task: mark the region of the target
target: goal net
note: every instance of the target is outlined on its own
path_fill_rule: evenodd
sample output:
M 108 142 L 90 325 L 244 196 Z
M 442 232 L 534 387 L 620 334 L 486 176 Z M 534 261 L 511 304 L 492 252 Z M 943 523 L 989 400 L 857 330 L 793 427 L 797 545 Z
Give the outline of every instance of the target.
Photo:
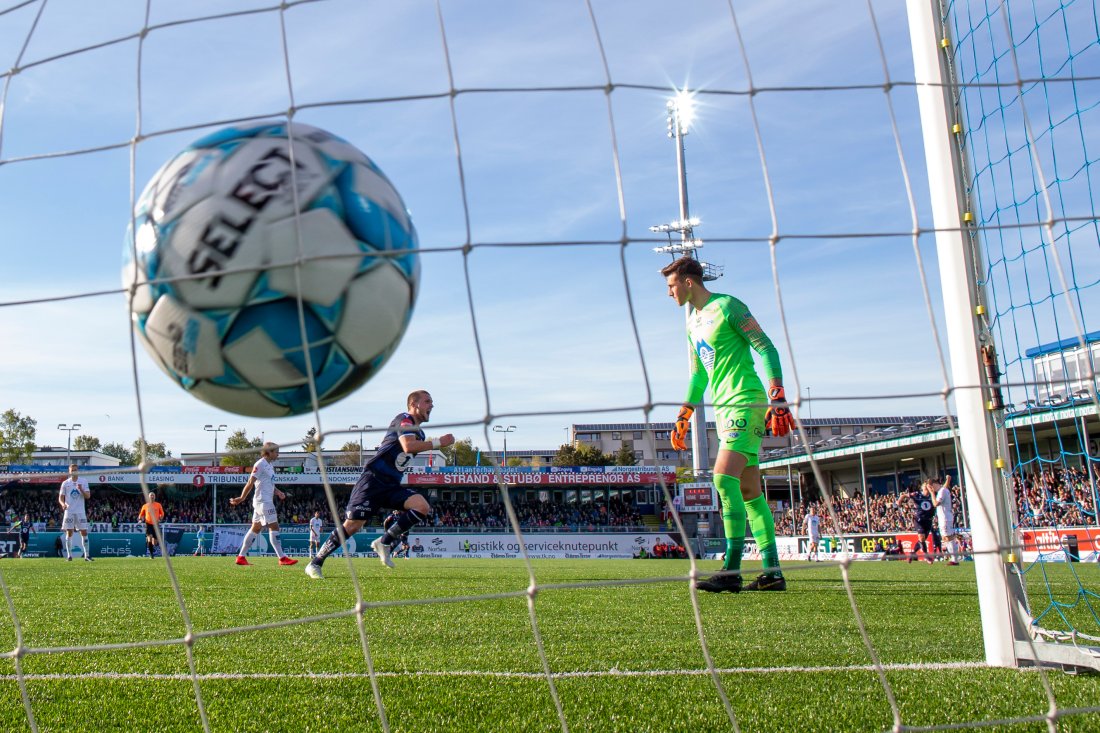
M 921 89 L 930 180 L 942 195 L 932 200 L 938 234 L 952 352 L 972 351 L 966 366 L 960 353 L 952 353 L 957 387 L 981 382 L 983 389 L 957 396 L 963 442 L 972 446 L 966 471 L 977 484 L 989 481 L 990 491 L 971 491 L 989 550 L 997 553 L 986 577 L 997 577 L 1003 560 L 1006 581 L 999 589 L 1014 598 L 1011 618 L 992 619 L 985 604 L 987 654 L 1005 661 L 1073 664 L 1095 669 L 1100 663 L 1096 594 L 1075 567 L 1080 560 L 1095 560 L 1097 462 L 1089 443 L 1088 417 L 1096 415 L 1096 331 L 1091 319 L 1097 304 L 1097 218 L 1093 179 L 1100 141 L 1093 129 L 1099 102 L 1095 78 L 1080 78 L 1077 70 L 1091 67 L 1100 56 L 1097 34 L 1081 31 L 1096 9 L 1005 3 L 994 10 L 953 3 L 934 5 L 930 26 L 920 29 L 918 3 L 910 4 L 918 80 L 922 79 L 919 34 L 939 40 L 940 52 L 926 66 L 942 85 Z M 1063 583 L 1051 579 L 1051 562 L 1069 570 Z M 1013 642 L 994 652 L 996 633 Z M 1066 646 L 1035 644 L 1036 639 L 1064 641 Z M 959 265 L 955 288 L 948 282 Z M 978 439 L 984 425 L 986 445 Z
M 559 564 L 529 558 L 530 527 L 521 523 L 499 470 L 499 498 L 523 559 L 495 563 L 414 561 L 385 576 L 374 558 L 335 557 L 323 585 L 290 575 L 238 574 L 215 558 L 170 558 L 140 568 L 113 560 L 67 575 L 45 562 L 0 566 L 3 724 L 37 731 L 76 727 L 195 729 L 776 730 L 799 728 L 925 730 L 1092 721 L 1099 712 L 1094 681 L 1053 677 L 1047 667 L 1088 668 L 1097 631 L 1095 564 L 1097 513 L 1096 389 L 1097 157 L 1100 123 L 1100 34 L 1094 2 L 910 3 L 885 2 L 559 2 L 546 4 L 327 0 L 96 3 L 9 0 L 0 11 L 0 242 L 0 340 L 17 346 L 0 372 L 0 409 L 80 408 L 148 439 L 190 442 L 202 424 L 237 419 L 191 399 L 161 375 L 133 340 L 116 258 L 139 191 L 158 166 L 196 138 L 225 126 L 281 118 L 333 130 L 377 160 L 406 200 L 420 235 L 421 295 L 403 345 L 383 371 L 345 403 L 314 409 L 308 419 L 248 423 L 248 432 L 290 447 L 311 427 L 326 448 L 392 416 L 411 389 L 428 387 L 437 402 L 435 432 L 469 433 L 498 450 L 497 423 L 521 423 L 527 444 L 560 445 L 563 422 L 617 420 L 649 424 L 670 421 L 684 393 L 683 322 L 666 297 L 652 225 L 682 220 L 688 188 L 707 260 L 726 269 L 714 288 L 745 300 L 779 347 L 800 436 L 809 413 L 940 414 L 953 425 L 974 531 L 974 573 L 920 575 L 882 563 L 783 564 L 791 592 L 702 595 L 693 581 L 717 569 L 712 561 Z M 687 90 L 696 102 L 677 209 L 676 159 L 664 133 L 667 99 Z M 343 505 L 322 459 L 328 515 L 341 517 Z M 671 464 L 649 430 L 643 441 L 658 465 Z M 826 492 L 827 522 L 840 527 L 840 510 Z M 818 485 L 829 484 L 807 443 Z M 675 511 L 671 531 L 688 536 Z

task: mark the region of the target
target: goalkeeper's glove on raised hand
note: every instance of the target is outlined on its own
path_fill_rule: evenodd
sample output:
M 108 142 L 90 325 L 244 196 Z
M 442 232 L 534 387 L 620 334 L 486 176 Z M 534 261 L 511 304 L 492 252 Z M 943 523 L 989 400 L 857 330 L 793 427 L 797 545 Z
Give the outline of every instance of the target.
M 787 435 L 794 427 L 794 422 L 786 403 L 785 393 L 782 385 L 769 389 L 769 400 L 770 404 L 765 415 L 765 425 L 772 435 L 779 437 Z
M 687 434 L 690 428 L 690 421 L 695 408 L 685 405 L 680 410 L 677 416 L 670 438 L 672 446 L 676 451 L 683 451 L 687 450 L 686 440 Z

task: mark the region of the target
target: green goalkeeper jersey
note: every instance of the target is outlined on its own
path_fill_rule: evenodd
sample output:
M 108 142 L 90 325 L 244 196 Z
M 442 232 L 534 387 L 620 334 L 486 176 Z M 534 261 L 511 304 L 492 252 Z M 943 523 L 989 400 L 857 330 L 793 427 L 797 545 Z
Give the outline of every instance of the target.
M 752 350 L 760 354 L 768 380 L 783 378 L 777 350 L 744 303 L 729 295 L 714 293 L 702 308 L 691 313 L 688 319 L 687 333 L 691 354 L 691 377 L 686 404 L 700 403 L 709 381 L 715 406 L 754 404 L 762 405 L 767 403 L 767 393 L 754 367 Z

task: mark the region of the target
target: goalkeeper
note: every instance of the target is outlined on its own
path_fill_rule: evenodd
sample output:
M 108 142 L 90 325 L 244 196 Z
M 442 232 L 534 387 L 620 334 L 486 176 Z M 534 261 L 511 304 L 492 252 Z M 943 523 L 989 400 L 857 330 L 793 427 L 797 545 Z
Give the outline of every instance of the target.
M 777 350 L 744 304 L 732 296 L 710 292 L 703 284 L 703 265 L 688 255 L 662 269 L 670 295 L 680 306 L 687 304 L 692 308 L 687 326 L 692 368 L 687 398 L 677 417 L 671 438 L 674 449 L 686 450 L 686 439 L 694 404 L 700 403 L 709 382 L 714 399 L 719 447 L 712 480 L 721 499 L 726 548 L 723 572 L 695 585 L 705 591 L 739 593 L 742 589 L 741 565 L 747 518 L 763 561 L 763 573 L 743 588 L 747 590 L 786 591 L 786 582 L 780 570 L 773 517 L 761 488 L 758 452 L 767 427 L 776 436 L 787 435 L 793 424 L 782 385 L 782 373 Z M 751 351 L 760 353 L 768 381 L 767 392 L 755 370 Z

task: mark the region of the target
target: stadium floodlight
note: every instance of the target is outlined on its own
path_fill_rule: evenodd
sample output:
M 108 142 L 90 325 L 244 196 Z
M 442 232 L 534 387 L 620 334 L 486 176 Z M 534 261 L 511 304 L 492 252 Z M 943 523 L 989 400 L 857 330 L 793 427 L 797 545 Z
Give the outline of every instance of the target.
M 689 207 L 684 139 L 695 117 L 693 94 L 686 90 L 679 90 L 666 103 L 669 137 L 675 142 L 679 203 L 679 219 L 670 223 L 649 227 L 652 232 L 669 234 L 670 243 L 666 246 L 655 248 L 654 252 L 671 254 L 674 259 L 681 256 L 696 258 L 696 250 L 702 246 L 702 241 L 695 238 L 693 228 L 699 224 L 699 219 L 690 215 Z M 710 466 L 704 405 L 700 402 L 697 406 L 691 419 L 691 434 L 693 471 L 697 476 L 706 473 Z M 722 268 L 702 262 L 704 272 L 703 281 L 711 281 L 721 276 Z M 680 243 L 671 242 L 673 232 L 680 233 Z M 690 318 L 691 310 L 690 304 L 685 310 L 685 318 Z
M 666 245 L 654 248 L 654 253 L 669 253 L 675 255 L 692 254 L 697 249 L 703 246 L 702 240 L 692 239 L 685 242 Z
M 363 467 L 363 436 L 364 432 L 372 428 L 372 425 L 365 425 L 361 427 L 357 425 L 350 425 L 349 430 L 359 432 L 359 466 Z
M 216 427 L 213 425 L 208 424 L 204 426 L 204 431 L 209 431 L 214 433 L 214 443 L 213 466 L 218 466 L 218 434 L 228 428 L 225 424 L 221 424 Z M 212 497 L 212 523 L 216 525 L 217 521 L 217 482 L 213 482 Z
M 507 434 L 516 430 L 516 426 L 512 425 L 506 427 L 499 425 L 497 425 L 493 427 L 493 432 L 498 432 L 503 434 L 503 458 L 501 462 L 502 467 L 507 467 Z
M 680 90 L 665 104 L 668 111 L 668 134 L 670 138 L 677 138 L 687 134 L 695 118 L 694 94 L 686 90 Z
M 700 263 L 703 268 L 703 281 L 707 282 L 716 280 L 722 276 L 724 272 L 724 266 L 701 261 Z
M 66 454 L 67 464 L 71 466 L 71 439 L 72 433 L 81 429 L 81 424 L 75 423 L 70 426 L 63 423 L 58 425 L 58 430 L 67 432 L 67 449 Z
M 649 227 L 650 231 L 656 233 L 665 233 L 689 231 L 700 224 L 700 220 L 697 216 L 684 220 L 679 220 L 668 223 L 669 224 L 656 225 Z

